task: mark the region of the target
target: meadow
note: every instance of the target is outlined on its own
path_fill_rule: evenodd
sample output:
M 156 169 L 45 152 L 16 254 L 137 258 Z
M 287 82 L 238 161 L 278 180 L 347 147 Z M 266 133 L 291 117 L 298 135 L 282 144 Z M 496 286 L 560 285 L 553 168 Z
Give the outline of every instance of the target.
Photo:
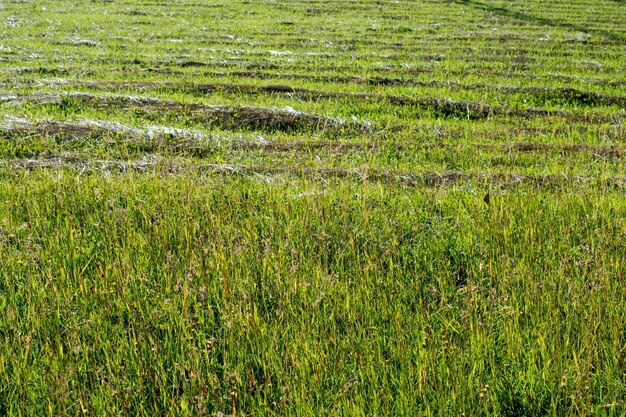
M 161 1 L 147 0 L 1 0 L 0 9 L 0 416 L 535 416 L 626 415 L 626 3 L 622 0 L 264 0 Z

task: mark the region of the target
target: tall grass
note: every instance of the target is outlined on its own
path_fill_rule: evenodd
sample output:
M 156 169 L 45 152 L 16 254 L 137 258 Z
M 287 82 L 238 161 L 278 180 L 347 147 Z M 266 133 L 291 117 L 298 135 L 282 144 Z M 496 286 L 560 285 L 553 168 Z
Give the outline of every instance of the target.
M 488 206 L 483 200 L 484 186 L 470 192 L 463 186 L 440 189 L 406 189 L 340 180 L 327 185 L 287 178 L 269 184 L 263 180 L 135 175 L 104 177 L 45 171 L 3 178 L 1 186 L 0 325 L 3 337 L 0 366 L 0 410 L 11 415 L 78 415 L 232 414 L 347 415 L 488 414 L 508 415 L 621 414 L 625 383 L 624 321 L 626 296 L 623 285 L 626 203 L 621 192 L 592 189 L 543 190 L 523 186 L 491 192 Z

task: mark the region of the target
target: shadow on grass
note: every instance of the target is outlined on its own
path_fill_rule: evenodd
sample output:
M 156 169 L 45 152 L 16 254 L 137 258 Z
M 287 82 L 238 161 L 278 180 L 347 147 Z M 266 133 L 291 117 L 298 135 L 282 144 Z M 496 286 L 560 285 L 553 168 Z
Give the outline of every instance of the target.
M 618 33 L 600 29 L 593 29 L 586 26 L 548 18 L 533 15 L 516 11 L 510 10 L 504 7 L 495 6 L 474 0 L 453 0 L 455 3 L 468 5 L 475 8 L 493 13 L 510 18 L 516 19 L 541 25 L 578 31 L 579 32 L 590 33 L 613 40 L 622 41 L 626 40 L 626 36 Z M 611 0 L 614 2 L 626 4 L 626 0 Z

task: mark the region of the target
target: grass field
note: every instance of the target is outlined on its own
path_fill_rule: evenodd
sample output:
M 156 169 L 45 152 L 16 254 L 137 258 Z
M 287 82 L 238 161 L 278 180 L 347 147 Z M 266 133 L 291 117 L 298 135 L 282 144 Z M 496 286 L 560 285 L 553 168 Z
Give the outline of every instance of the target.
M 369 0 L 55 1 L 1 0 L 0 11 L 0 416 L 531 416 L 626 415 L 626 3 L 622 0 Z

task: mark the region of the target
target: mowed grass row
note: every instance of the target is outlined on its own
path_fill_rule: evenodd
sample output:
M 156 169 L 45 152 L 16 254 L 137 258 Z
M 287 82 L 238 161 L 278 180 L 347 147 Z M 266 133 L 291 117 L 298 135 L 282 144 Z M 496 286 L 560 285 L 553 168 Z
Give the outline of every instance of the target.
M 424 72 L 432 79 L 463 81 L 469 76 L 490 84 L 528 84 L 540 76 L 544 83 L 605 90 L 609 86 L 587 85 L 587 78 L 605 78 L 609 81 L 622 81 L 624 51 L 622 47 L 624 6 L 616 1 L 596 2 L 582 1 L 542 5 L 519 1 L 503 4 L 466 1 L 453 3 L 423 2 L 418 5 L 409 2 L 374 5 L 339 2 L 310 4 L 278 3 L 255 4 L 218 2 L 206 7 L 189 4 L 86 3 L 70 7 L 62 2 L 14 3 L 0 11 L 5 19 L 1 56 L 4 69 L 37 68 L 71 77 L 107 78 L 113 75 L 127 80 L 135 69 L 163 69 L 184 67 L 196 78 L 195 69 L 264 69 L 278 73 L 357 75 L 398 75 L 414 78 Z M 94 12 L 99 15 L 98 23 L 87 20 Z
M 283 171 L 297 171 L 301 169 L 385 171 L 397 176 L 418 174 L 445 175 L 449 173 L 489 177 L 493 175 L 514 177 L 534 176 L 593 179 L 608 179 L 622 184 L 626 173 L 624 161 L 626 130 L 616 114 L 590 112 L 574 113 L 514 110 L 503 108 L 484 109 L 480 105 L 443 100 L 391 103 L 374 96 L 356 96 L 356 100 L 327 98 L 322 102 L 299 103 L 319 113 L 297 111 L 289 106 L 291 99 L 269 95 L 252 105 L 241 105 L 239 100 L 252 99 L 247 93 L 235 93 L 220 101 L 223 96 L 212 97 L 212 101 L 227 105 L 205 104 L 200 100 L 175 100 L 141 95 L 69 92 L 65 94 L 34 93 L 6 95 L 4 108 L 21 117 L 7 115 L 3 121 L 4 129 L 0 142 L 0 153 L 11 165 L 46 163 L 53 159 L 85 161 L 97 165 L 99 161 L 120 162 L 158 158 L 167 160 L 177 158 L 176 165 L 229 165 L 248 171 L 267 171 L 267 167 L 279 167 Z M 336 113 L 321 112 L 320 105 L 334 109 Z M 345 113 L 346 109 L 360 112 L 360 117 Z M 343 110 L 342 117 L 333 116 Z
M 167 128 L 152 126 L 142 129 L 119 125 L 106 126 L 103 122 L 84 121 L 77 123 L 27 125 L 23 127 L 8 129 L 0 139 L 0 151 L 3 166 L 61 169 L 75 167 L 107 171 L 121 166 L 145 170 L 175 173 L 179 171 L 222 171 L 227 170 L 247 176 L 256 173 L 276 174 L 348 176 L 358 178 L 387 177 L 392 183 L 438 177 L 462 181 L 467 178 L 480 179 L 505 187 L 529 178 L 553 178 L 548 183 L 591 182 L 606 182 L 621 186 L 626 185 L 626 172 L 624 166 L 625 146 L 567 145 L 535 143 L 469 144 L 448 144 L 435 141 L 419 143 L 412 142 L 333 140 L 270 140 L 259 134 L 234 134 L 230 132 L 216 132 L 210 136 L 199 131 Z
M 180 415 L 234 416 L 255 415 L 500 415 L 509 416 L 626 414 L 626 293 L 624 289 L 626 225 L 626 49 L 626 5 L 620 1 L 326 1 L 220 2 L 97 1 L 73 3 L 62 1 L 4 2 L 0 8 L 0 415 Z

